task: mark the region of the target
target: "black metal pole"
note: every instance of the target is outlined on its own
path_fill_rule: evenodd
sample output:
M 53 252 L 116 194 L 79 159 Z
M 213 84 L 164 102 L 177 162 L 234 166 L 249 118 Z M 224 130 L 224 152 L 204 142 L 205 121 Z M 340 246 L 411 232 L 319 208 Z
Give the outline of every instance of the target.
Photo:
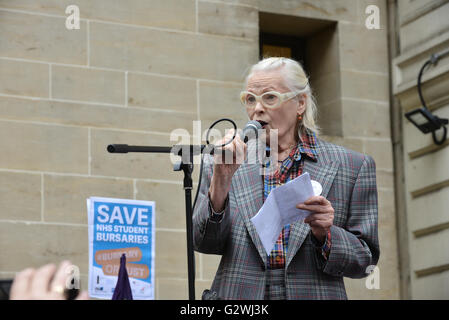
M 113 153 L 124 153 L 135 152 L 156 153 L 169 153 L 172 151 L 172 147 L 158 146 L 135 146 L 124 144 L 110 144 L 107 148 L 108 152 Z
M 198 146 L 184 146 L 178 145 L 173 147 L 155 146 L 131 146 L 124 144 L 112 144 L 107 147 L 108 152 L 113 153 L 143 152 L 154 153 L 172 153 L 181 157 L 182 161 L 175 166 L 174 170 L 177 171 L 183 170 L 184 174 L 184 182 L 183 186 L 185 193 L 186 219 L 187 246 L 188 278 L 189 300 L 195 300 L 195 272 L 193 242 L 193 225 L 192 218 L 193 214 L 192 201 L 192 189 L 193 183 L 192 179 L 193 165 L 193 156 L 201 153 L 202 152 L 213 152 L 213 149 L 208 150 L 204 145 Z M 183 155 L 183 149 L 185 153 Z
M 187 243 L 188 273 L 189 295 L 189 300 L 195 300 L 195 266 L 193 244 L 193 225 L 192 218 L 193 214 L 192 201 L 192 179 L 191 174 L 193 170 L 193 164 L 182 164 L 182 168 L 184 172 L 184 186 L 185 194 L 186 216 L 186 223 Z

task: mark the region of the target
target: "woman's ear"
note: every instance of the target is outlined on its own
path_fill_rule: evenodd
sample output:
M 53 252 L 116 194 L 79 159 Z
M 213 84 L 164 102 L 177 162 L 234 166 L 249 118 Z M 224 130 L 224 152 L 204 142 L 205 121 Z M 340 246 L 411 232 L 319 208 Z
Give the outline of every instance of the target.
M 297 113 L 298 115 L 302 115 L 305 112 L 306 106 L 307 95 L 305 93 L 298 96 L 298 102 Z

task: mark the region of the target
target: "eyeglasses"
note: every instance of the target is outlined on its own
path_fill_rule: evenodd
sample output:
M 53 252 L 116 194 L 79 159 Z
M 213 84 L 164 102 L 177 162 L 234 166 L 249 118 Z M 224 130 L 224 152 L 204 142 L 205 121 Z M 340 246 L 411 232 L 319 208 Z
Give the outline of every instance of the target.
M 289 92 L 285 93 L 281 93 L 274 91 L 266 92 L 259 96 L 247 91 L 242 91 L 240 95 L 240 100 L 243 105 L 248 108 L 256 108 L 257 102 L 261 102 L 262 105 L 268 108 L 277 108 L 281 103 L 289 100 L 297 96 L 302 91 Z

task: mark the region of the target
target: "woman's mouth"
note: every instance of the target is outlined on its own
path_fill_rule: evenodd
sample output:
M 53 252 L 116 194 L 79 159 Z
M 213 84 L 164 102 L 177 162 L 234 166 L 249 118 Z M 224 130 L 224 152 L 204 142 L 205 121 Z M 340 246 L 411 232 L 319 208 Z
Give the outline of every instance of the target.
M 255 120 L 258 121 L 261 125 L 263 129 L 268 123 L 264 121 L 260 120 Z

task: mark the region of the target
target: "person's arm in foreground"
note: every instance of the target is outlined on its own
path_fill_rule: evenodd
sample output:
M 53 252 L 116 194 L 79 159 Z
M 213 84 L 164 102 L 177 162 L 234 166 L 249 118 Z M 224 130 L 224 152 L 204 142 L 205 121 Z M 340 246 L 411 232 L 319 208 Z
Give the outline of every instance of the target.
M 67 272 L 67 268 L 72 264 L 68 261 L 64 261 L 60 265 L 58 269 L 55 264 L 48 264 L 36 270 L 32 268 L 28 268 L 17 274 L 13 282 L 10 293 L 10 300 L 66 300 L 64 292 L 69 275 Z M 79 292 L 79 294 L 75 300 L 85 300 L 89 299 L 87 291 Z

